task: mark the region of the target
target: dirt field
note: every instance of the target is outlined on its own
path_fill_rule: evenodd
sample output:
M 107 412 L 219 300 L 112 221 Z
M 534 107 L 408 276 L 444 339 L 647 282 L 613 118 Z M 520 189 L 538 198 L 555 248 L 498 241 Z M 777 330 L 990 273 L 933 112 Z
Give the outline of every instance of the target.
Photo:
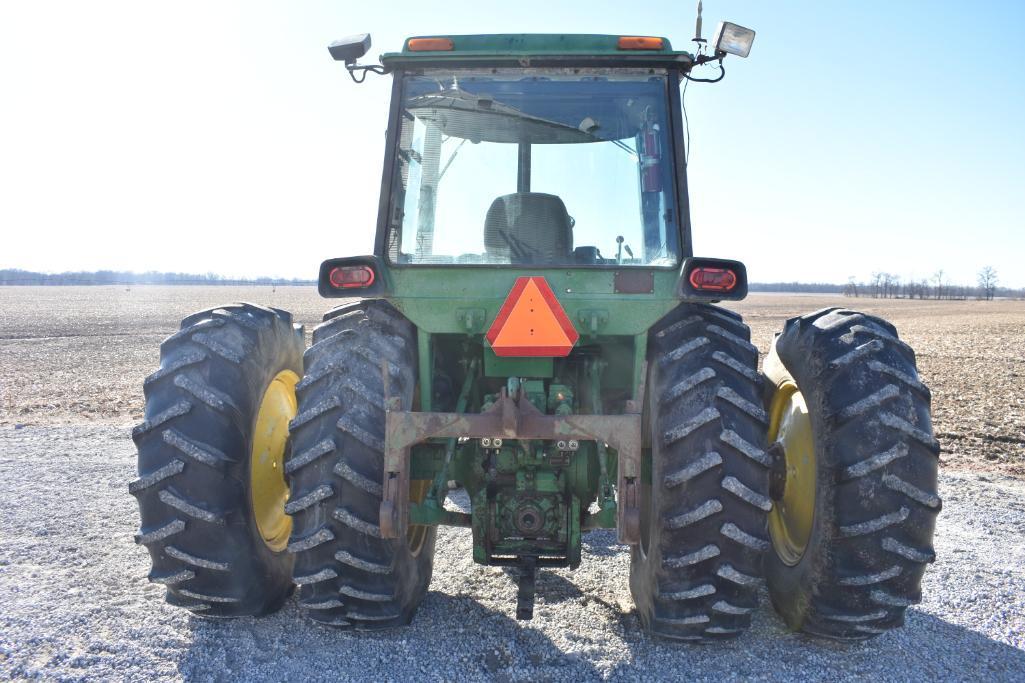
M 142 378 L 157 368 L 159 342 L 178 328 L 179 319 L 192 312 L 216 304 L 244 300 L 291 310 L 310 331 L 330 304 L 311 288 L 153 287 L 0 287 L 0 425 L 39 425 L 89 422 L 120 423 L 142 419 Z M 942 462 L 948 467 L 994 470 L 1025 477 L 1025 301 L 958 302 L 852 299 L 829 296 L 756 294 L 733 307 L 744 315 L 763 353 L 786 318 L 829 305 L 848 306 L 884 316 L 896 325 L 903 339 L 916 348 L 921 375 L 933 392 L 934 428 L 943 448 Z

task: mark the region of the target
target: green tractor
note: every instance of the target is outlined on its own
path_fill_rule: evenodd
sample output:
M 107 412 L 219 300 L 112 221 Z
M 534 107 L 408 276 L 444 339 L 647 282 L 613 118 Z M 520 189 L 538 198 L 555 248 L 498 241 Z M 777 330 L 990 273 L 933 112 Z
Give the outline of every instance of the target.
M 393 85 L 374 255 L 324 261 L 318 279 L 322 296 L 343 299 L 314 331 L 311 348 L 289 313 L 246 303 L 194 313 L 161 346 L 161 367 L 145 381 L 145 421 L 134 430 L 140 478 L 129 486 L 141 509 L 140 542 L 152 555 L 151 581 L 167 585 L 167 602 L 211 618 L 266 614 L 280 607 L 298 586 L 297 602 L 317 622 L 345 628 L 378 629 L 409 624 L 430 585 L 438 525 L 470 528 L 476 563 L 508 567 L 518 581 L 517 617 L 531 619 L 538 569 L 579 566 L 584 533 L 613 528 L 630 553 L 630 587 L 641 624 L 650 634 L 693 642 L 731 638 L 748 628 L 762 585 L 790 628 L 837 639 L 863 639 L 903 624 L 905 608 L 919 600 L 937 512 L 937 443 L 932 436 L 928 390 L 918 378 L 913 352 L 882 319 L 843 309 L 827 309 L 787 321 L 763 364 L 740 315 L 712 304 L 746 297 L 747 271 L 738 261 L 695 257 L 692 252 L 680 86 L 694 67 L 748 51 L 754 32 L 723 23 L 707 55 L 675 51 L 664 37 L 594 35 L 461 35 L 412 38 L 373 67 L 356 63 L 370 48 L 366 34 L 337 42 L 329 48 L 359 82 L 370 72 L 392 74 Z M 468 504 L 445 505 L 453 490 Z

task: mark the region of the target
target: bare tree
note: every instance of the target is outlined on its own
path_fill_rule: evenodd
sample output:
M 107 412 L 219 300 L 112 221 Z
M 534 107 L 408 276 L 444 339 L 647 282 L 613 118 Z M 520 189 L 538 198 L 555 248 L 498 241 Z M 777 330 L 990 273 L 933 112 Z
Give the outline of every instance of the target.
M 878 271 L 871 274 L 871 296 L 874 298 L 880 298 L 882 295 L 882 285 L 884 274 Z
M 883 273 L 884 298 L 895 298 L 899 295 L 900 277 L 896 275 L 888 273 Z
M 848 281 L 844 289 L 844 295 L 848 297 L 852 297 L 858 298 L 859 296 L 858 284 L 856 280 L 855 276 L 849 276 Z
M 936 298 L 939 299 L 943 298 L 943 292 L 944 273 L 943 269 L 938 269 L 932 277 L 932 279 L 936 286 L 935 290 L 936 292 Z
M 984 297 L 988 300 L 993 300 L 998 281 L 997 272 L 992 266 L 985 266 L 978 272 L 978 283 Z

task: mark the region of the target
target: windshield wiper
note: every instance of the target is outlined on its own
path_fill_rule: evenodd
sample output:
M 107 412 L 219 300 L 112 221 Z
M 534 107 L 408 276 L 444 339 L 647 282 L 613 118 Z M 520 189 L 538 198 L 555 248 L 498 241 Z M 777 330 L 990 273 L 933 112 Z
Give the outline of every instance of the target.
M 636 151 L 624 143 L 620 140 L 610 140 L 613 144 L 620 148 L 630 155 L 632 157 L 636 159 L 637 155 Z
M 438 179 L 439 183 L 443 177 L 455 158 L 462 146 L 467 142 L 467 138 L 463 138 L 450 157 L 438 175 Z

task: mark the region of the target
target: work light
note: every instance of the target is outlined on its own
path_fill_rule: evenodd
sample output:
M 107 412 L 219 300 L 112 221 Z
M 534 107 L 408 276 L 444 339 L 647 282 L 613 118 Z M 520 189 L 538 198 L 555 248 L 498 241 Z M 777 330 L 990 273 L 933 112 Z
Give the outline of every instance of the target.
M 371 44 L 371 38 L 369 33 L 348 36 L 332 43 L 328 48 L 330 53 L 334 60 L 339 61 L 343 61 L 347 64 L 354 64 L 356 60 L 363 56 L 369 51 Z
M 726 53 L 745 58 L 749 55 L 755 35 L 754 31 L 730 22 L 720 22 L 716 32 L 714 46 L 717 53 Z

